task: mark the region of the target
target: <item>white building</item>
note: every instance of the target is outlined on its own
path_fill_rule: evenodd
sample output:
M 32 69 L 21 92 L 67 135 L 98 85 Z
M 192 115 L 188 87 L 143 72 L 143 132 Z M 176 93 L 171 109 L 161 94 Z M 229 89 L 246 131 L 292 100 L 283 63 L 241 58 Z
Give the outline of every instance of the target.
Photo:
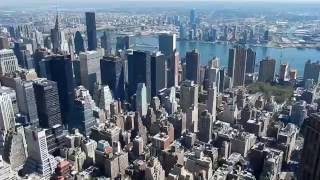
M 136 95 L 136 111 L 138 111 L 139 112 L 141 116 L 145 116 L 147 113 L 148 106 L 147 99 L 147 92 L 146 87 L 144 83 L 139 83 L 137 88 Z
M 15 119 L 14 112 L 11 99 L 9 94 L 5 93 L 1 93 L 0 96 L 0 127 L 3 132 L 4 130 L 4 134 L 6 134 L 7 131 L 14 128 L 15 126 Z
M 4 50 L 0 50 L 0 74 L 2 75 L 6 75 L 4 74 L 15 72 L 18 68 L 18 61 L 13 51 L 14 50 L 8 49 L 2 49 Z

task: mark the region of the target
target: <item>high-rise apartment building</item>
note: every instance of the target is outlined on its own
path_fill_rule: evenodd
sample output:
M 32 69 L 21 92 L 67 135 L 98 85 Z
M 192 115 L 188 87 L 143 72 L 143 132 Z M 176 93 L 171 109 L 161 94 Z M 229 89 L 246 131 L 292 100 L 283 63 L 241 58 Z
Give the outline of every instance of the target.
M 250 48 L 248 48 L 247 51 L 246 69 L 246 73 L 254 73 L 255 71 L 255 67 L 256 63 L 255 65 L 256 57 L 256 52 L 254 51 Z
M 199 140 L 203 142 L 208 143 L 212 138 L 211 139 L 212 133 L 212 128 L 213 118 L 211 114 L 206 110 L 200 114 L 199 123 L 198 121 L 199 132 L 198 137 L 199 135 Z
M 279 80 L 283 81 L 287 79 L 288 77 L 288 65 L 289 64 L 285 63 L 280 65 L 279 76 Z

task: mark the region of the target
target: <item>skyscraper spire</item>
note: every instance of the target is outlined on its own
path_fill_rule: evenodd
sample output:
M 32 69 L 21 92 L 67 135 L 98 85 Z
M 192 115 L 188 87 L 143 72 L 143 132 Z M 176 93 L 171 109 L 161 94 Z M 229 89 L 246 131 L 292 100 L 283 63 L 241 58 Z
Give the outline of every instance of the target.
M 55 29 L 58 30 L 59 28 L 59 16 L 57 11 L 55 26 Z

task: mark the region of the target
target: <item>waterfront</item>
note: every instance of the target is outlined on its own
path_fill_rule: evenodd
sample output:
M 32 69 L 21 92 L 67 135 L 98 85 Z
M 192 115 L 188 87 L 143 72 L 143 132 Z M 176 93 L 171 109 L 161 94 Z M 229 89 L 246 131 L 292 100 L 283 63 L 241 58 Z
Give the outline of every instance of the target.
M 303 76 L 304 66 L 305 62 L 309 59 L 313 61 L 317 61 L 320 60 L 320 51 L 315 49 L 307 48 L 303 49 L 293 48 L 278 48 L 258 46 L 248 46 L 255 51 L 257 56 L 256 60 L 256 64 L 259 65 L 259 61 L 266 57 L 273 58 L 277 60 L 277 66 L 276 70 L 278 73 L 278 68 L 280 63 L 289 63 L 290 67 L 298 70 L 298 76 Z M 181 58 L 185 57 L 186 52 L 196 48 L 200 53 L 201 63 L 205 64 L 211 59 L 216 56 L 220 59 L 221 66 L 226 67 L 228 63 L 228 50 L 234 46 L 233 44 L 229 43 L 216 43 L 197 41 L 177 41 L 177 49 L 179 50 Z M 134 49 L 142 50 L 155 51 L 158 49 L 158 40 L 157 36 L 135 36 L 132 41 L 134 45 L 135 43 Z M 115 46 L 115 38 L 112 38 L 113 43 Z

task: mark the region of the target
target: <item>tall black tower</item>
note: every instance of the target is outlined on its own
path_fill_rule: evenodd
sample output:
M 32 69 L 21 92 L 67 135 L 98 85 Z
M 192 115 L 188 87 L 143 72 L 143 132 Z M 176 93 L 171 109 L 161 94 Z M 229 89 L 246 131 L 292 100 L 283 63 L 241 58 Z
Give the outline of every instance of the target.
M 87 12 L 85 13 L 86 19 L 87 34 L 88 40 L 88 50 L 96 50 L 97 46 L 96 28 L 95 12 Z

